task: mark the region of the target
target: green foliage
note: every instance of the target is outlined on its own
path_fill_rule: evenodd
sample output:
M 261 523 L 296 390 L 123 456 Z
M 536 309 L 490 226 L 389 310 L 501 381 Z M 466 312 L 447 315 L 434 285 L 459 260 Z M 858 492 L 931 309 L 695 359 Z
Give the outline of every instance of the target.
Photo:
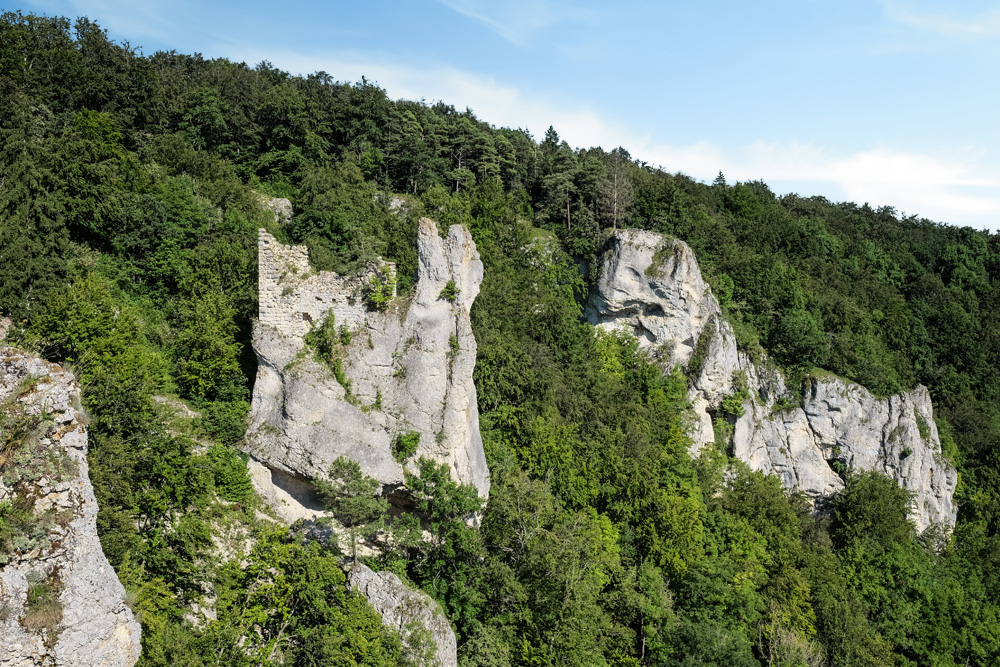
M 383 312 L 387 310 L 392 299 L 395 289 L 396 280 L 394 275 L 386 271 L 381 270 L 370 276 L 368 286 L 365 292 L 365 296 L 368 303 L 372 308 L 378 311 Z
M 393 442 L 392 452 L 393 456 L 398 462 L 403 463 L 415 454 L 419 445 L 420 437 L 420 433 L 416 431 L 409 431 L 397 435 Z
M 330 466 L 328 479 L 321 478 L 314 480 L 316 492 L 326 508 L 334 518 L 349 529 L 351 541 L 351 553 L 357 563 L 357 550 L 359 539 L 372 536 L 382 527 L 388 508 L 387 500 L 379 496 L 381 485 L 378 481 L 363 474 L 357 461 L 339 456 Z
M 245 435 L 247 426 L 247 418 L 250 408 L 250 404 L 242 399 L 231 402 L 220 401 L 202 404 L 202 419 L 199 426 L 206 434 L 217 442 L 224 445 L 236 445 L 242 441 Z
M 328 364 L 332 364 L 339 349 L 338 344 L 341 340 L 336 328 L 334 313 L 330 310 L 318 326 L 314 326 L 306 333 L 304 340 L 307 345 L 313 348 L 321 360 Z
M 834 520 L 831 533 L 837 545 L 846 547 L 854 543 L 861 542 L 881 550 L 889 549 L 894 544 L 903 545 L 913 540 L 914 526 L 908 517 L 912 496 L 890 479 L 875 471 L 856 471 L 848 474 L 845 487 L 833 500 Z
M 696 378 L 700 374 L 708 353 L 714 334 L 714 332 L 711 327 L 706 327 L 700 332 L 693 352 L 688 364 L 686 372 L 689 378 Z
M 269 224 L 252 189 L 292 199 L 296 216 L 278 233 L 284 242 L 307 243 L 314 267 L 348 273 L 383 258 L 397 265 L 399 294 L 412 290 L 420 216 L 470 229 L 487 271 L 472 311 L 480 424 L 492 476 L 490 503 L 452 481 L 447 468 L 422 461 L 407 482 L 417 509 L 383 522 L 385 502 L 357 470 L 336 470 L 326 496 L 356 542 L 379 526 L 389 529 L 374 559 L 435 596 L 457 629 L 462 665 L 577 664 L 988 665 L 1000 657 L 1000 481 L 995 444 L 1000 439 L 999 244 L 995 234 L 945 226 L 880 208 L 775 194 L 762 182 L 705 184 L 634 161 L 623 148 L 574 150 L 551 127 L 540 141 L 443 104 L 395 101 L 371 82 L 339 83 L 322 73 L 299 78 L 276 69 L 163 52 L 147 57 L 113 41 L 93 22 L 7 13 L 0 19 L 0 85 L 7 105 L 0 141 L 0 309 L 47 358 L 73 364 L 90 418 L 89 466 L 98 499 L 101 542 L 143 619 L 143 665 L 398 664 L 426 659 L 428 645 L 406 656 L 372 610 L 344 586 L 339 554 L 314 541 L 255 525 L 244 464 L 231 448 L 243 439 L 255 358 L 249 342 L 256 304 L 256 229 Z M 599 253 L 605 229 L 635 226 L 670 235 L 691 245 L 745 352 L 768 356 L 800 378 L 820 366 L 884 396 L 923 383 L 933 395 L 943 455 L 960 466 L 959 523 L 950 542 L 931 532 L 914 539 L 906 495 L 889 481 L 849 471 L 838 461 L 848 484 L 826 513 L 816 516 L 772 479 L 731 465 L 716 451 L 689 458 L 686 379 L 677 371 L 664 375 L 627 334 L 596 333 L 580 321 L 588 284 L 578 267 Z M 6 549 L 34 549 L 60 517 L 40 514 L 20 492 L 0 506 L 0 541 Z M 159 391 L 184 394 L 202 413 L 197 436 L 214 440 L 205 452 L 161 423 L 150 400 Z M 352 397 L 341 359 L 353 335 L 330 318 L 309 332 L 310 344 Z M 750 391 L 736 377 L 716 423 L 722 446 Z M 216 593 L 218 620 L 195 627 L 182 617 L 207 589 Z M 219 563 L 214 544 L 229 531 L 250 536 L 241 558 Z M 383 273 L 362 295 L 373 309 L 388 309 L 393 287 Z M 697 340 L 687 375 L 700 373 L 711 338 Z M 59 470 L 58 461 L 34 456 L 29 477 Z
M 333 662 L 379 667 L 398 664 L 400 653 L 399 639 L 383 625 L 381 619 L 359 594 L 348 591 L 338 555 L 324 550 L 317 542 L 302 542 L 281 529 L 263 532 L 244 562 L 232 561 L 227 568 L 231 584 L 219 598 L 220 617 L 236 631 L 229 639 L 227 664 L 329 664 Z M 241 636 L 246 636 L 245 641 L 234 642 Z
M 735 371 L 733 378 L 733 385 L 735 389 L 734 393 L 726 395 L 721 402 L 721 411 L 723 415 L 729 419 L 734 420 L 744 415 L 743 403 L 750 398 L 750 394 L 747 382 L 745 371 Z
M 226 501 L 236 503 L 247 503 L 254 495 L 253 486 L 247 469 L 246 456 L 219 444 L 208 450 L 207 457 L 213 468 L 215 490 L 220 498 Z
M 918 411 L 914 408 L 914 416 L 921 439 L 926 440 L 930 437 L 930 429 L 925 417 Z
M 344 373 L 342 356 L 344 347 L 350 344 L 353 334 L 344 327 L 336 329 L 334 313 L 331 309 L 319 324 L 311 328 L 304 338 L 306 345 L 313 349 L 320 360 L 332 371 L 337 382 L 344 388 L 346 399 L 355 404 L 356 400 L 352 393 L 352 382 Z
M 439 298 L 454 303 L 457 299 L 461 291 L 455 284 L 454 280 L 449 280 L 439 294 Z
M 209 292 L 194 299 L 181 307 L 182 319 L 181 331 L 175 343 L 176 365 L 176 380 L 185 395 L 197 400 L 213 399 L 238 396 L 242 378 L 238 361 L 242 346 L 234 340 L 237 328 L 233 320 L 234 311 L 224 296 L 216 293 Z

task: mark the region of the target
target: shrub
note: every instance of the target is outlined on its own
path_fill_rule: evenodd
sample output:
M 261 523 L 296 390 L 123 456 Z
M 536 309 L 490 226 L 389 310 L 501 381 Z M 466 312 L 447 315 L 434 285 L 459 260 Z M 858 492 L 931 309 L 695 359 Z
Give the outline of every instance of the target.
M 305 343 L 314 350 L 322 361 L 328 364 L 332 363 L 337 345 L 340 341 L 340 335 L 336 329 L 334 313 L 331 309 L 321 321 L 319 325 L 312 328 L 304 337 Z
M 376 273 L 370 276 L 368 288 L 365 295 L 368 303 L 372 308 L 380 312 L 385 312 L 388 308 L 395 290 L 396 279 L 394 275 L 379 269 Z
M 20 620 L 21 624 L 28 630 L 47 630 L 46 644 L 54 647 L 56 639 L 55 632 L 62 620 L 63 612 L 62 605 L 58 599 L 61 586 L 51 578 L 31 585 L 28 592 L 26 609 L 24 615 Z
M 398 434 L 393 442 L 392 451 L 393 456 L 398 462 L 402 463 L 416 453 L 420 439 L 420 433 L 415 431 L 409 431 L 409 432 Z
M 206 404 L 203 409 L 203 417 L 201 423 L 202 430 L 217 442 L 226 445 L 233 445 L 242 440 L 245 435 L 247 425 L 246 421 L 250 406 L 248 402 L 241 400 L 229 403 L 225 402 L 214 402 Z
M 207 456 L 212 465 L 215 485 L 218 496 L 225 501 L 235 503 L 244 503 L 253 496 L 253 487 L 247 469 L 246 459 L 242 455 L 227 447 L 217 445 L 208 451 Z
M 441 291 L 439 297 L 453 303 L 457 300 L 457 298 L 461 291 L 456 285 L 454 280 L 449 280 Z

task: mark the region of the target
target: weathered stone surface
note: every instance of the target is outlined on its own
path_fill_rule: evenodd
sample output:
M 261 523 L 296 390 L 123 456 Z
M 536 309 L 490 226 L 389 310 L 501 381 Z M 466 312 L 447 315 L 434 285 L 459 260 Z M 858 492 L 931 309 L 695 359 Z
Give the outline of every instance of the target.
M 413 462 L 422 455 L 448 465 L 456 481 L 474 485 L 484 499 L 488 495 L 489 477 L 479 431 L 475 386 L 471 380 L 477 352 L 468 314 L 483 277 L 483 267 L 467 229 L 452 225 L 446 238 L 439 237 L 434 222 L 424 217 L 419 226 L 417 279 L 411 297 L 394 300 L 385 313 L 367 307 L 362 294 L 375 267 L 354 277 L 310 270 L 305 247 L 281 246 L 265 230 L 260 230 L 260 315 L 254 331 L 254 346 L 259 362 L 248 431 L 248 451 L 261 465 L 254 479 L 265 495 L 281 497 L 283 511 L 290 516 L 307 516 L 315 509 L 303 481 L 325 474 L 333 460 L 343 455 L 358 461 L 364 473 L 379 480 L 387 494 L 404 483 L 403 467 L 392 455 L 392 444 L 399 435 L 414 431 L 421 435 Z M 340 384 L 330 369 L 316 360 L 303 341 L 306 333 L 332 311 L 337 327 L 346 327 L 353 339 L 338 352 L 350 391 Z M 453 302 L 440 296 L 448 281 L 453 281 L 459 292 Z M 383 272 L 395 273 L 393 265 L 384 265 Z
M 290 200 L 283 198 L 273 198 L 261 193 L 257 193 L 258 200 L 263 208 L 271 212 L 275 217 L 275 221 L 280 225 L 287 224 L 291 220 L 293 213 L 293 209 Z
M 0 455 L 0 502 L 29 503 L 43 533 L 29 542 L 15 543 L 15 550 L 0 568 L 0 655 L 0 667 L 18 667 L 27 665 L 130 667 L 139 659 L 141 629 L 124 601 L 125 591 L 102 552 L 96 529 L 97 505 L 88 476 L 86 420 L 79 410 L 79 386 L 71 373 L 13 348 L 0 348 L 0 407 L 8 417 L 7 422 L 38 422 L 31 436 L 5 462 Z M 40 622 L 28 602 L 29 587 L 42 584 L 55 594 L 58 602 L 48 622 Z
M 419 626 L 426 630 L 434 641 L 436 662 L 441 667 L 457 667 L 457 644 L 455 634 L 446 617 L 436 602 L 424 593 L 409 588 L 395 575 L 389 572 L 375 572 L 359 563 L 352 566 L 348 574 L 348 581 L 351 588 L 363 594 L 382 617 L 385 625 L 399 633 L 403 641 L 404 649 L 419 650 L 419 646 L 414 646 L 414 626 Z
M 956 516 L 953 497 L 957 482 L 956 468 L 943 458 L 929 394 L 925 387 L 880 400 L 862 387 L 833 376 L 809 379 L 800 405 L 783 408 L 791 396 L 782 374 L 767 363 L 756 364 L 738 348 L 732 328 L 722 317 L 721 308 L 701 274 L 691 249 L 685 243 L 641 230 L 620 230 L 610 237 L 599 269 L 600 273 L 585 310 L 589 322 L 606 330 L 627 329 L 666 370 L 680 364 L 688 372 L 694 419 L 690 429 L 694 453 L 715 439 L 713 423 L 724 398 L 737 392 L 739 383 L 745 385 L 750 396 L 743 404 L 744 414 L 735 420 L 730 444 L 733 455 L 756 469 L 777 474 L 788 488 L 798 489 L 815 498 L 831 494 L 844 486 L 835 469 L 836 462 L 848 468 L 882 471 L 914 494 L 913 519 L 921 531 L 933 523 L 953 527 Z

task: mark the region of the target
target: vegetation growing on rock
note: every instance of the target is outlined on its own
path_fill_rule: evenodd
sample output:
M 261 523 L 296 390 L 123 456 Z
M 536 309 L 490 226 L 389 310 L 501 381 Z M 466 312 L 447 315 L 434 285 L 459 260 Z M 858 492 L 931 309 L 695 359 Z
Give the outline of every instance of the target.
M 6 13 L 0 21 L 0 94 L 6 114 L 0 133 L 0 312 L 15 319 L 12 336 L 76 367 L 91 420 L 89 462 L 100 509 L 102 547 L 143 610 L 143 665 L 401 664 L 399 641 L 345 584 L 342 551 L 258 517 L 232 455 L 206 454 L 201 439 L 228 446 L 241 439 L 255 363 L 249 341 L 256 304 L 257 228 L 268 228 L 281 242 L 307 244 L 315 267 L 345 273 L 380 257 L 396 262 L 401 295 L 413 287 L 419 215 L 468 226 L 485 265 L 486 278 L 471 315 L 479 350 L 474 379 L 493 487 L 487 505 L 426 462 L 413 486 L 419 512 L 393 521 L 396 536 L 370 563 L 397 573 L 436 598 L 455 626 L 462 665 L 726 664 L 989 665 L 1000 659 L 1000 462 L 1000 244 L 996 235 L 900 215 L 893 209 L 774 194 L 762 182 L 704 184 L 598 148 L 574 150 L 552 128 L 539 140 L 440 103 L 393 101 L 371 82 L 341 83 L 322 73 L 296 78 L 265 63 L 254 66 L 170 52 L 147 55 L 111 42 L 94 22 Z M 822 366 L 883 396 L 923 383 L 930 388 L 961 474 L 959 523 L 950 539 L 916 535 L 906 520 L 906 498 L 884 480 L 845 471 L 846 487 L 825 515 L 816 516 L 772 479 L 709 452 L 692 461 L 685 432 L 686 378 L 661 371 L 624 338 L 595 336 L 580 316 L 588 285 L 577 260 L 594 260 L 606 228 L 639 227 L 685 240 L 714 284 L 726 287 L 723 306 L 743 347 L 761 346 L 786 369 Z M 160 392 L 178 395 L 205 415 L 188 433 L 170 433 L 150 400 Z M 279 228 L 255 192 L 290 199 L 293 217 Z M 220 541 L 230 529 L 248 539 L 221 559 Z M 197 603 L 215 611 L 196 623 L 183 614 Z M 412 194 L 403 214 L 389 207 L 395 192 Z M 629 188 L 608 189 L 606 182 L 625 175 Z

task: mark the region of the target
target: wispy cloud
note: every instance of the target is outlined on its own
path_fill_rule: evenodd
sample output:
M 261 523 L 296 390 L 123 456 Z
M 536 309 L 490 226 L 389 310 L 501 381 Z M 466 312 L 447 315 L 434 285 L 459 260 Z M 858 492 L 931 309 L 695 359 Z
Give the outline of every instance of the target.
M 392 99 L 423 99 L 451 104 L 460 109 L 470 108 L 483 120 L 498 126 L 523 128 L 540 137 L 549 125 L 554 125 L 565 139 L 575 145 L 607 145 L 633 135 L 623 130 L 621 126 L 605 121 L 593 108 L 568 100 L 564 103 L 499 82 L 495 77 L 478 75 L 454 67 L 435 65 L 401 65 L 386 57 L 380 58 L 362 53 L 341 52 L 324 55 L 304 55 L 293 52 L 276 52 L 273 48 L 265 51 L 254 48 L 235 51 L 235 56 L 247 62 L 256 62 L 267 57 L 277 66 L 295 73 L 305 74 L 323 70 L 338 80 L 357 81 L 363 76 L 383 87 Z
M 975 13 L 956 11 L 956 5 L 952 3 L 939 3 L 939 7 L 928 7 L 926 2 L 921 4 L 898 0 L 884 0 L 883 5 L 887 17 L 891 20 L 906 26 L 952 38 L 1000 38 L 1000 8 L 993 8 Z
M 822 145 L 814 144 L 757 142 L 728 151 L 707 143 L 684 147 L 655 146 L 648 148 L 658 162 L 670 169 L 683 171 L 696 177 L 706 179 L 722 170 L 730 180 L 762 179 L 779 191 L 787 192 L 791 183 L 797 188 L 810 188 L 799 194 L 823 194 L 837 200 L 839 192 L 848 201 L 894 206 L 899 210 L 944 222 L 996 229 L 1000 226 L 1000 173 L 987 166 L 987 156 L 980 150 L 963 150 L 950 155 L 931 155 L 897 150 L 882 146 L 846 154 L 838 153 Z
M 86 16 L 99 22 L 100 26 L 115 35 L 120 35 L 130 40 L 133 46 L 140 46 L 143 39 L 151 39 L 161 41 L 168 41 L 177 29 L 177 17 L 185 12 L 186 0 L 26 0 L 29 5 L 51 15 Z
M 478 0 L 439 0 L 447 7 L 481 23 L 505 39 L 519 46 L 526 46 L 535 34 L 554 26 L 565 23 L 575 23 L 596 24 L 599 19 L 599 12 L 583 7 L 554 2 L 517 0 L 509 2 L 502 2 Z

